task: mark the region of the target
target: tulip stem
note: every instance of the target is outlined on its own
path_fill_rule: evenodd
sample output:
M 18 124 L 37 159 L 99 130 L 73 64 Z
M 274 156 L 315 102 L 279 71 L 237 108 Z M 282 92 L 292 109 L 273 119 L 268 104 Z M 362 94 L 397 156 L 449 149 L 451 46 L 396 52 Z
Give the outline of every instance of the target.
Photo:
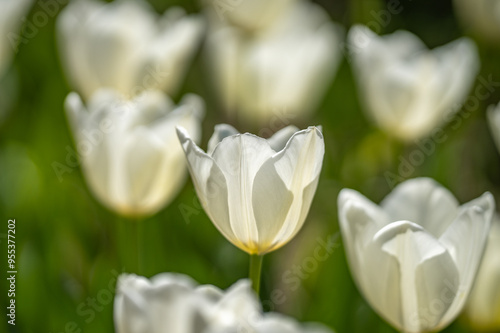
M 132 221 L 136 226 L 136 237 L 137 265 L 137 274 L 142 275 L 144 275 L 143 268 L 143 254 L 144 248 L 143 243 L 144 225 L 143 227 L 144 221 L 137 219 L 136 221 Z
M 260 284 L 262 267 L 263 259 L 263 255 L 253 254 L 249 256 L 251 257 L 250 258 L 249 277 L 252 282 L 252 286 L 255 292 L 259 295 L 260 289 Z
M 120 244 L 122 258 L 121 263 L 126 272 L 130 273 L 134 273 L 139 275 L 143 274 L 142 262 L 143 256 L 143 227 L 142 225 L 144 221 L 133 218 L 126 218 L 121 221 L 122 229 Z
M 128 264 L 127 271 L 131 273 L 139 274 L 138 269 L 139 256 L 138 247 L 138 237 L 137 233 L 138 229 L 138 222 L 133 219 L 129 219 L 126 222 L 128 231 L 127 236 L 127 244 L 126 245 L 128 249 L 128 256 L 127 260 Z

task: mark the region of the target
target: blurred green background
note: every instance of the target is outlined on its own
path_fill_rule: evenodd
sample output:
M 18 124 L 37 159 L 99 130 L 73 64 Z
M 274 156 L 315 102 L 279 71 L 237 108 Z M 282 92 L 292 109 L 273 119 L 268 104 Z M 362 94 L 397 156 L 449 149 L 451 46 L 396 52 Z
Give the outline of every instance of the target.
M 17 261 L 16 326 L 7 325 L 5 319 L 0 322 L 0 331 L 13 332 L 113 332 L 113 296 L 116 277 L 123 269 L 120 258 L 129 245 L 121 235 L 120 225 L 127 222 L 102 207 L 89 192 L 79 167 L 64 175 L 60 182 L 52 167 L 53 162 L 65 163 L 69 148 L 74 149 L 63 108 L 63 102 L 70 89 L 62 72 L 55 40 L 55 16 L 50 21 L 19 47 L 13 66 L 0 85 L 12 98 L 10 112 L 0 124 L 0 245 L 2 277 L 5 273 L 7 219 L 16 218 Z M 401 156 L 405 158 L 419 146 L 415 144 L 403 146 L 376 129 L 362 112 L 349 63 L 345 58 L 320 107 L 309 121 L 295 124 L 300 127 L 316 124 L 323 126 L 326 143 L 326 155 L 318 190 L 307 221 L 299 235 L 285 247 L 265 257 L 261 296 L 265 308 L 289 314 L 303 321 L 320 321 L 340 332 L 395 332 L 392 328 L 380 319 L 361 297 L 351 279 L 338 230 L 336 203 L 337 193 L 344 187 L 357 189 L 378 203 L 391 189 L 384 175 L 388 171 L 397 174 Z M 148 276 L 167 271 L 185 273 L 201 283 L 226 288 L 239 279 L 247 276 L 248 256 L 227 242 L 211 223 L 199 205 L 192 185 L 189 179 L 180 194 L 166 209 L 144 221 L 144 274 Z M 500 161 L 485 120 L 485 107 L 500 100 L 500 89 L 469 112 L 459 112 L 453 122 L 444 127 L 448 140 L 435 145 L 435 150 L 407 177 L 430 176 L 449 188 L 462 203 L 489 191 L 500 198 Z M 405 10 L 391 18 L 383 33 L 405 28 L 415 33 L 430 47 L 440 45 L 466 34 L 455 17 L 451 0 L 400 0 Z M 212 133 L 215 124 L 226 121 L 217 103 L 202 52 L 199 52 L 176 100 L 185 92 L 195 92 L 207 101 L 207 115 L 203 125 L 203 148 Z M 319 0 L 334 19 L 348 28 L 354 22 L 367 22 L 375 20 L 371 11 L 383 9 L 387 4 L 373 0 Z M 500 79 L 500 48 L 478 41 L 482 63 L 480 76 Z M 201 9 L 196 1 L 171 1 L 149 0 L 157 11 L 162 12 L 173 5 L 181 5 L 191 13 Z M 314 251 L 330 238 L 336 243 L 325 261 L 314 260 Z M 461 317 L 444 332 L 470 332 L 466 321 Z M 0 304 L 3 314 L 7 305 L 6 278 L 0 284 Z M 26 18 L 29 22 L 41 8 L 36 1 Z M 255 130 L 242 124 L 235 124 L 240 131 Z

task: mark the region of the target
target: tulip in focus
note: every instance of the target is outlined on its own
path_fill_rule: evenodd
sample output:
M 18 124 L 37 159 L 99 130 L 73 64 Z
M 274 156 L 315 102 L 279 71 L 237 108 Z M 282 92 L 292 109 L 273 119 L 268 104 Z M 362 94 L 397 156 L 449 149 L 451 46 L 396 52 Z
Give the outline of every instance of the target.
M 162 90 L 170 95 L 176 93 L 199 42 L 203 26 L 202 18 L 195 16 L 186 16 L 181 8 L 171 8 L 160 18 L 147 3 L 139 0 L 104 2 L 92 0 L 78 0 L 70 3 L 61 13 L 58 19 L 58 39 L 63 65 L 72 87 L 87 100 L 100 88 L 111 88 L 128 97 L 133 97 L 146 90 Z
M 497 215 L 492 224 L 487 245 L 477 278 L 466 308 L 466 314 L 472 327 L 477 331 L 492 332 L 496 332 L 500 331 L 500 219 Z
M 341 58 L 339 45 L 342 39 L 343 29 L 329 20 L 327 13 L 315 4 L 300 1 L 289 7 L 271 26 L 253 36 L 235 26 L 225 25 L 216 27 L 210 32 L 206 44 L 206 50 L 215 85 L 228 116 L 239 121 L 261 126 L 274 118 L 283 119 L 304 118 L 317 108 L 325 92 L 335 73 Z
M 494 199 L 490 193 L 486 193 L 477 199 L 460 206 L 452 194 L 430 178 L 417 178 L 405 182 L 396 187 L 378 206 L 354 190 L 347 189 L 341 190 L 338 201 L 340 226 L 352 275 L 364 297 L 377 313 L 399 331 L 412 333 L 440 331 L 450 324 L 463 309 L 475 279 L 485 247 L 494 209 Z
M 127 100 L 116 91 L 106 90 L 99 90 L 85 106 L 77 93 L 70 93 L 66 100 L 67 115 L 73 134 L 86 180 L 93 193 L 105 206 L 122 215 L 133 217 L 140 217 L 154 214 L 174 198 L 184 183 L 186 171 L 185 157 L 181 146 L 178 141 L 175 130 L 176 126 L 184 126 L 196 142 L 201 136 L 201 121 L 204 111 L 204 104 L 201 98 L 195 95 L 186 95 L 177 107 L 164 93 L 151 91 L 145 92 L 131 101 Z
M 119 279 L 114 304 L 114 316 L 116 333 L 217 333 L 228 332 L 269 333 L 332 333 L 329 329 L 319 325 L 299 325 L 294 319 L 272 313 L 262 313 L 262 309 L 256 296 L 251 289 L 249 281 L 243 280 L 236 283 L 225 292 L 211 285 L 198 286 L 191 278 L 179 274 L 163 273 L 155 276 L 149 280 L 141 276 L 123 274 Z
M 450 119 L 465 100 L 479 70 L 479 60 L 475 44 L 467 38 L 462 38 L 440 47 L 430 50 L 414 35 L 406 31 L 400 31 L 384 36 L 378 36 L 367 27 L 358 25 L 351 29 L 348 36 L 350 52 L 353 62 L 353 70 L 357 77 L 360 95 L 365 108 L 377 125 L 391 135 L 405 141 L 411 141 L 423 138 Z
M 310 127 L 305 130 L 299 131 L 293 126 L 286 127 L 267 140 L 248 133 L 240 134 L 230 125 L 217 125 L 208 145 L 207 154 L 200 149 L 182 128 L 178 128 L 178 135 L 186 155 L 192 179 L 201 203 L 207 214 L 218 229 L 231 243 L 250 254 L 262 255 L 277 249 L 289 242 L 300 230 L 306 218 L 316 190 L 322 166 L 324 151 L 324 142 L 322 134 L 317 127 Z

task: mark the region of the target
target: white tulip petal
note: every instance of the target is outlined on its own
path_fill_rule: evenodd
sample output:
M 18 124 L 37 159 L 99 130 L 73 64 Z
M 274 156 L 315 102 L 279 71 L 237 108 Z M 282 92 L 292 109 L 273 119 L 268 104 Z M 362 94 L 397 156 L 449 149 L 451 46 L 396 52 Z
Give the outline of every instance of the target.
M 116 2 L 103 6 L 92 15 L 82 28 L 85 34 L 82 40 L 86 44 L 84 49 L 85 53 L 83 60 L 87 62 L 87 67 L 97 79 L 98 86 L 93 87 L 94 91 L 101 87 L 109 87 L 114 88 L 127 95 L 133 95 L 135 87 L 135 77 L 130 72 L 135 74 L 138 70 L 138 63 L 143 56 L 150 37 L 154 32 L 154 17 L 148 6 L 144 3 L 136 1 L 126 1 L 124 2 Z M 87 93 L 93 93 L 90 89 Z
M 454 112 L 458 111 L 458 107 L 453 107 L 453 104 L 460 105 L 467 98 L 467 94 L 472 87 L 476 76 L 480 68 L 480 62 L 477 47 L 473 41 L 468 38 L 461 38 L 431 51 L 438 61 L 439 69 L 444 73 L 441 77 L 442 83 L 440 81 L 442 93 L 439 97 L 440 107 L 446 109 L 442 111 Z M 442 117 L 446 116 L 445 112 Z
M 200 118 L 204 117 L 205 113 L 205 103 L 203 99 L 199 96 L 195 94 L 189 93 L 185 95 L 184 95 L 179 104 L 182 107 L 184 107 L 190 110 L 195 115 L 199 118 Z
M 344 244 L 349 261 L 350 268 L 353 276 L 358 283 L 358 285 L 362 285 L 362 276 L 364 276 L 363 258 L 366 248 L 373 238 L 377 231 L 383 227 L 387 222 L 387 216 L 380 208 L 365 197 L 353 190 L 347 189 L 343 189 L 338 196 L 338 204 L 340 228 L 344 240 Z
M 130 208 L 133 212 L 137 212 L 141 213 L 141 207 L 147 207 L 148 211 L 151 204 L 151 199 L 150 194 L 155 192 L 155 189 L 164 185 L 158 182 L 158 176 L 164 165 L 165 158 L 164 153 L 167 147 L 165 147 L 161 140 L 144 128 L 139 128 L 128 139 L 124 162 L 126 166 L 126 177 L 129 181 L 127 190 L 129 203 L 128 201 L 124 208 L 126 210 Z
M 97 86 L 97 82 L 91 71 L 85 58 L 86 46 L 82 29 L 93 13 L 101 10 L 102 4 L 97 1 L 87 0 L 89 1 L 74 1 L 63 10 L 58 17 L 57 22 L 57 33 L 59 48 L 62 55 L 61 60 L 69 80 L 73 87 L 85 96 L 89 96 L 93 87 Z M 84 86 L 82 82 L 88 83 Z
M 229 27 L 225 27 L 208 35 L 206 43 L 206 51 L 211 63 L 211 68 L 216 85 L 215 87 L 218 91 L 221 101 L 228 113 L 232 116 L 236 109 L 240 92 L 239 84 L 240 60 L 242 56 L 243 46 L 241 40 L 241 35 L 238 30 Z M 243 87 L 240 89 L 246 89 L 249 87 Z
M 277 332 L 284 333 L 301 333 L 295 322 L 291 322 L 288 318 L 277 314 L 273 314 L 271 315 L 267 315 L 262 321 L 258 323 L 256 328 L 256 332 L 261 333 L 273 333 Z
M 189 169 L 198 197 L 208 216 L 220 232 L 230 241 L 235 245 L 242 248 L 242 244 L 235 236 L 230 222 L 228 196 L 227 182 L 225 177 L 218 165 L 212 158 L 205 153 L 194 143 L 185 130 L 181 128 L 177 128 L 177 133 L 187 158 Z
M 289 8 L 297 0 L 275 0 L 271 2 L 264 0 L 255 0 L 247 2 L 241 2 L 236 6 L 234 6 L 231 10 L 224 13 L 229 21 L 233 24 L 248 30 L 265 30 L 274 24 Z M 207 0 L 212 2 L 213 9 L 220 4 L 213 0 Z
M 217 145 L 225 138 L 239 133 L 233 126 L 226 124 L 220 124 L 215 126 L 214 132 L 209 141 L 208 144 L 207 154 L 212 155 Z
M 491 227 L 487 245 L 477 278 L 467 304 L 467 314 L 473 327 L 481 331 L 493 331 L 500 328 L 500 284 L 497 282 L 500 281 L 500 256 L 497 254 L 500 253 L 500 220 L 498 215 L 496 215 Z
M 441 324 L 442 326 L 446 325 L 454 319 L 459 313 L 459 309 L 463 308 L 471 289 L 482 258 L 495 207 L 494 198 L 490 193 L 486 193 L 481 197 L 461 206 L 459 215 L 452 224 L 440 238 L 440 242 L 445 246 L 450 253 L 458 268 L 460 275 L 459 290 L 452 307 Z
M 414 222 L 420 225 L 427 231 L 436 237 L 440 237 L 454 220 L 458 211 L 458 202 L 451 193 L 433 180 L 429 178 L 417 178 L 406 181 L 398 186 L 382 201 L 381 206 L 389 215 L 392 221 L 407 220 Z
M 192 300 L 193 281 L 181 275 L 164 273 L 156 276 L 150 281 L 142 277 L 137 277 L 133 275 L 120 276 L 115 304 L 121 304 L 115 307 L 115 323 L 118 333 L 161 333 L 166 331 L 190 333 L 194 322 L 196 309 L 192 305 Z
M 255 293 L 251 287 L 251 282 L 248 280 L 240 280 L 230 287 L 213 307 L 213 313 L 225 314 L 231 313 L 232 319 L 235 321 L 242 318 L 251 321 L 251 317 L 262 311 L 260 303 Z M 213 318 L 217 320 L 227 321 L 231 318 Z
M 339 62 L 338 44 L 340 41 L 341 29 L 336 25 L 327 21 L 318 20 L 313 26 L 309 26 L 295 23 L 303 21 L 296 19 L 294 25 L 286 29 L 281 28 L 264 35 L 261 39 L 255 39 L 246 50 L 246 56 L 243 60 L 239 82 L 241 88 L 240 93 L 240 107 L 248 120 L 253 121 L 257 118 L 263 120 L 268 120 L 281 111 L 289 117 L 297 117 L 314 110 L 332 77 Z M 309 14 L 308 7 L 317 7 L 307 4 L 299 8 Z
M 299 131 L 297 127 L 293 125 L 289 125 L 281 129 L 277 132 L 275 133 L 267 140 L 272 149 L 277 152 L 283 150 L 290 139 L 295 133 Z
M 65 111 L 71 127 L 74 133 L 78 133 L 78 140 L 80 137 L 80 131 L 86 127 L 89 120 L 90 115 L 84 106 L 82 101 L 79 95 L 73 92 L 71 92 L 67 97 L 65 101 Z
M 115 301 L 115 327 L 117 333 L 147 333 L 152 331 L 149 322 L 149 313 L 146 312 L 145 304 L 140 300 L 134 302 L 134 298 L 127 295 L 122 295 L 120 301 Z
M 492 105 L 488 107 L 487 114 L 488 124 L 496 146 L 498 151 L 500 151 L 500 103 L 497 105 Z
M 257 229 L 253 212 L 252 201 L 252 192 L 254 180 L 257 173 L 265 162 L 273 156 L 274 152 L 269 145 L 266 140 L 250 134 L 242 134 L 225 138 L 219 144 L 214 151 L 212 157 L 223 173 L 227 183 L 227 191 L 231 194 L 228 198 L 229 204 L 229 212 L 231 227 L 236 238 L 246 245 L 246 247 L 255 251 L 259 242 Z
M 142 60 L 142 65 L 139 69 L 136 80 L 141 83 L 140 87 L 146 90 L 160 89 L 170 94 L 177 93 L 182 78 L 186 73 L 188 65 L 191 61 L 198 44 L 203 28 L 203 18 L 196 15 L 192 15 L 185 17 L 185 11 L 181 8 L 175 7 L 168 10 L 164 15 L 163 24 L 164 30 L 160 32 L 160 36 L 149 44 L 149 51 Z
M 295 133 L 289 141 L 284 149 L 273 157 L 275 164 L 276 171 L 288 188 L 293 194 L 293 202 L 291 208 L 288 212 L 287 218 L 282 229 L 276 238 L 280 245 L 284 244 L 281 240 L 291 240 L 301 228 L 308 214 L 316 189 L 322 165 L 324 153 L 324 143 L 323 136 L 317 127 L 311 127 L 306 130 Z
M 261 168 L 255 177 L 253 185 L 252 203 L 258 234 L 258 253 L 262 254 L 271 249 L 275 245 L 274 241 L 279 232 L 283 227 L 294 199 L 294 195 L 287 187 L 277 172 L 274 165 L 274 161 L 270 158 Z
M 170 154 L 175 156 L 184 155 L 181 146 L 177 137 L 175 127 L 183 127 L 189 133 L 195 143 L 201 139 L 201 129 L 200 122 L 203 116 L 205 107 L 199 96 L 192 96 L 186 95 L 175 109 L 150 125 L 153 132 L 165 142 L 169 149 Z
M 374 237 L 374 241 L 377 245 L 367 253 L 374 251 L 378 248 L 392 256 L 398 261 L 399 285 L 393 286 L 399 288 L 400 306 L 400 327 L 407 332 L 420 332 L 432 330 L 440 321 L 452 304 L 457 292 L 458 286 L 456 282 L 458 270 L 449 252 L 431 235 L 420 226 L 412 222 L 403 221 L 392 223 L 380 230 Z M 378 265 L 371 259 L 368 265 L 375 270 Z M 393 308 L 391 312 L 387 309 L 382 310 L 383 313 L 396 313 Z M 441 299 L 444 294 L 447 299 Z
M 212 285 L 201 285 L 196 288 L 196 293 L 210 300 L 210 301 L 215 303 L 220 301 L 220 299 L 224 296 L 224 292 L 220 289 Z
M 413 34 L 406 31 L 399 30 L 392 34 L 380 37 L 367 27 L 362 25 L 355 25 L 350 30 L 347 37 L 349 45 L 350 53 L 360 70 L 360 74 L 364 76 L 370 68 L 376 70 L 379 68 L 376 68 L 385 62 L 390 62 L 399 58 L 417 54 L 423 50 L 425 50 L 425 46 L 420 39 Z
M 124 104 L 133 109 L 141 110 L 139 112 L 133 112 L 134 116 L 131 120 L 131 125 L 136 126 L 152 126 L 158 122 L 160 122 L 170 118 L 171 110 L 175 108 L 175 106 L 171 98 L 159 91 L 148 91 L 142 93 L 134 98 L 130 103 Z
M 311 127 L 306 130 L 300 131 L 294 134 L 289 141 L 284 149 L 274 157 L 276 169 L 278 173 L 289 189 L 295 193 L 300 192 L 308 185 L 318 178 L 321 170 L 324 153 L 324 142 L 322 133 L 315 127 Z
M 85 175 L 91 189 L 99 199 L 108 204 L 111 203 L 109 199 L 111 194 L 109 190 L 110 180 L 108 176 L 110 171 L 109 148 L 106 140 L 92 142 L 86 138 L 83 131 L 90 131 L 92 122 L 91 115 L 85 108 L 79 96 L 75 93 L 70 93 L 66 99 L 65 104 L 66 113 L 75 138 L 75 143 L 80 156 L 73 156 L 74 159 L 78 158 L 82 164 Z
M 152 123 L 148 124 L 148 131 L 161 141 L 162 147 L 161 155 L 162 157 L 162 163 L 159 167 L 160 169 L 155 178 L 156 186 L 151 187 L 148 193 L 148 199 L 151 205 L 161 207 L 169 202 L 177 194 L 184 183 L 187 171 L 185 158 L 183 150 L 176 133 L 176 127 L 181 126 L 191 133 L 195 141 L 198 141 L 201 136 L 200 129 L 200 118 L 195 115 L 196 111 L 182 104 L 173 111 L 168 113 L 170 109 L 165 106 L 159 105 L 159 109 L 164 115 L 157 119 L 151 118 Z M 147 123 L 146 119 L 142 120 Z

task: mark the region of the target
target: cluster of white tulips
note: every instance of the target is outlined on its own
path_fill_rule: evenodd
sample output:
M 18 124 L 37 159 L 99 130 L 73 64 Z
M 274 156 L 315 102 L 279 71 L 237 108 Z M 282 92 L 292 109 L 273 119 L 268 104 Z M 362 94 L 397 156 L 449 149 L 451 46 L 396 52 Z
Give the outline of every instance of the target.
M 240 132 L 229 124 L 217 124 L 205 151 L 200 147 L 202 122 L 207 111 L 203 98 L 191 93 L 174 102 L 197 53 L 205 60 L 211 82 L 227 121 L 264 127 L 277 114 L 285 112 L 287 119 L 306 121 L 320 104 L 344 54 L 348 55 L 358 87 L 361 104 L 374 123 L 389 135 L 407 143 L 426 137 L 451 120 L 467 97 L 481 66 L 475 42 L 465 37 L 430 51 L 418 37 L 405 30 L 380 37 L 363 25 L 355 25 L 347 33 L 318 5 L 306 0 L 241 0 L 237 1 L 203 0 L 204 14 L 186 14 L 182 8 L 170 8 L 161 17 L 143 0 L 105 2 L 96 0 L 74 0 L 57 17 L 57 39 L 63 68 L 72 91 L 66 98 L 65 108 L 88 187 L 100 203 L 117 214 L 135 219 L 149 217 L 166 207 L 181 190 L 189 173 L 201 205 L 216 228 L 229 242 L 250 255 L 250 279 L 238 281 L 225 292 L 212 285 L 200 286 L 189 277 L 165 272 L 149 279 L 133 274 L 123 274 L 118 282 L 114 306 L 115 325 L 117 333 L 207 333 L 240 332 L 271 333 L 332 332 L 320 324 L 299 324 L 295 319 L 274 313 L 264 313 L 258 298 L 263 256 L 288 244 L 300 231 L 306 221 L 320 178 L 326 148 L 321 125 L 300 129 L 292 125 L 285 126 L 267 138 Z M 488 192 L 462 206 L 449 191 L 430 178 L 416 178 L 402 182 L 378 205 L 355 190 L 343 189 L 338 196 L 338 218 L 350 270 L 355 283 L 369 305 L 392 326 L 402 332 L 420 333 L 443 330 L 465 309 L 476 327 L 500 330 L 500 219 L 496 217 L 494 197 Z M 16 30 L 29 1 L 0 0 L 0 77 L 14 54 L 4 31 Z M 489 11 L 484 0 L 484 8 L 468 12 L 472 0 L 456 0 L 460 13 L 484 30 L 496 23 L 500 38 L 500 19 L 485 21 L 477 17 Z M 500 152 L 500 105 L 489 108 L 487 117 Z M 500 2 L 493 7 L 500 14 Z

